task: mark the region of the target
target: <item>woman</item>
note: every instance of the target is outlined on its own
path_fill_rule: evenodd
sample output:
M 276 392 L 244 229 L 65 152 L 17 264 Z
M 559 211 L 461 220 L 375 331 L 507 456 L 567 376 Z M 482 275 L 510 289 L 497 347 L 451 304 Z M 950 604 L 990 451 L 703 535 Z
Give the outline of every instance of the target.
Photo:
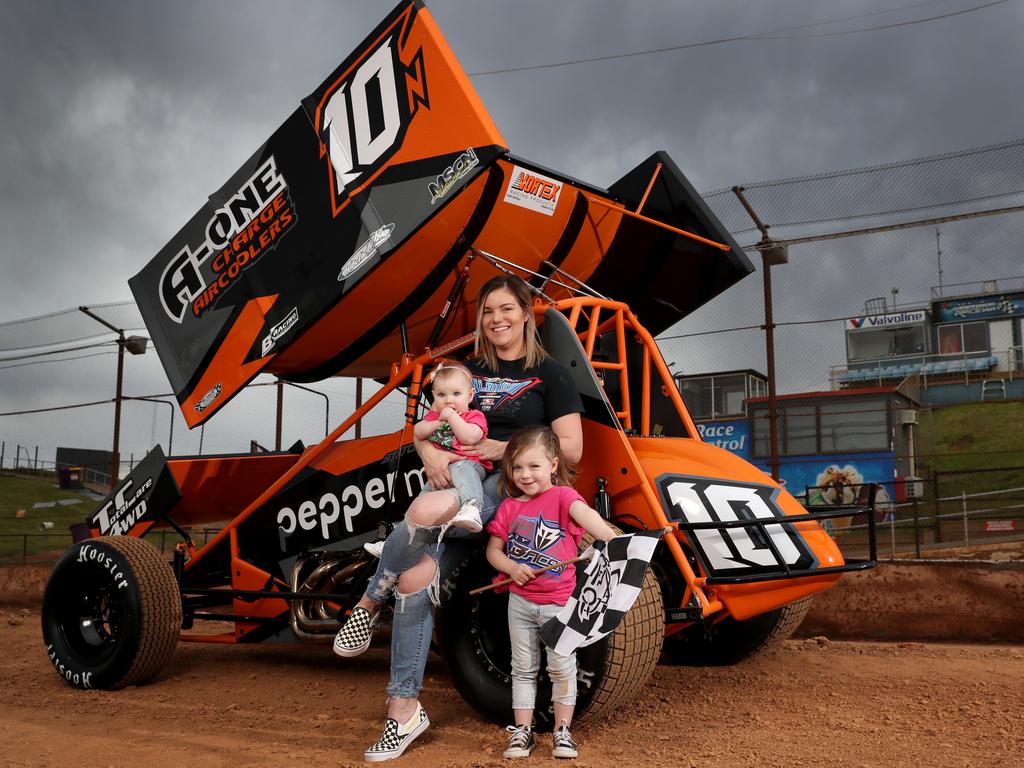
M 385 544 L 377 570 L 335 641 L 335 652 L 343 656 L 357 656 L 369 647 L 372 630 L 382 604 L 394 593 L 395 597 L 388 713 L 381 739 L 363 753 L 368 762 L 397 758 L 430 723 L 418 700 L 433 628 L 432 601 L 437 602 L 436 583 L 457 559 L 447 544 L 437 545 L 438 526 L 451 520 L 457 510 L 451 493 L 438 491 L 453 485 L 447 468 L 453 454 L 435 450 L 418 439 L 415 444 L 432 491 L 416 505 L 415 517 L 411 512 L 408 521 L 416 526 L 411 538 L 407 526 L 397 526 Z M 487 418 L 489 436 L 471 449 L 482 459 L 500 464 L 510 435 L 523 427 L 546 423 L 555 432 L 568 463 L 576 464 L 582 456 L 581 400 L 567 370 L 544 351 L 535 323 L 530 289 L 522 279 L 507 275 L 488 280 L 479 293 L 475 357 L 465 363 L 473 375 L 477 405 Z M 481 517 L 485 526 L 493 516 L 500 500 L 497 488 L 498 466 L 483 482 L 486 502 Z M 447 538 L 457 538 L 463 531 L 450 528 Z

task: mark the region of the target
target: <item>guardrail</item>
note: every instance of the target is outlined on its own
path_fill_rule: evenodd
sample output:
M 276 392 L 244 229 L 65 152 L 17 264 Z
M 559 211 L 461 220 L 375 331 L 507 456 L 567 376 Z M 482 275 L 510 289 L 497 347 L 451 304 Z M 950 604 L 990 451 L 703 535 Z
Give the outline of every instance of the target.
M 927 559 L 924 554 L 931 550 L 957 548 L 1024 540 L 1024 486 L 1006 489 L 943 496 L 923 502 L 916 500 L 888 505 L 882 514 L 882 519 L 876 520 L 881 540 L 887 538 L 891 556 L 912 550 L 917 559 Z M 868 525 L 854 523 L 836 525 L 831 532 L 835 538 L 855 536 L 867 531 Z
M 67 547 L 73 543 L 70 531 L 55 532 L 0 534 L 0 566 L 21 565 L 50 565 L 57 561 Z M 170 529 L 162 529 L 150 533 L 146 538 L 163 553 L 170 553 L 181 538 L 178 533 Z M 221 530 L 220 528 L 205 528 L 195 531 L 187 531 L 200 548 Z

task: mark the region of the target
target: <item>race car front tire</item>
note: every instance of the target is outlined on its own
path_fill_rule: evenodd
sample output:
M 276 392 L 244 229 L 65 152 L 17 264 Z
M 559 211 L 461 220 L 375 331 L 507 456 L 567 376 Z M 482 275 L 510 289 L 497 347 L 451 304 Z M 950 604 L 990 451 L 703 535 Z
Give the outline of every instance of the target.
M 510 646 L 507 619 L 508 593 L 497 594 L 492 590 L 470 596 L 469 590 L 490 583 L 494 570 L 485 559 L 483 547 L 473 547 L 442 585 L 442 604 L 437 613 L 436 628 L 439 650 L 445 661 L 456 689 L 475 710 L 496 723 L 512 723 Z M 664 634 L 664 615 L 658 579 L 648 570 L 641 594 L 618 628 L 607 638 L 577 651 L 578 691 L 575 720 L 610 711 L 631 699 L 643 688 L 657 664 Z M 546 730 L 552 727 L 551 686 L 546 671 L 541 669 L 534 718 L 539 729 Z M 583 548 L 590 543 L 585 538 Z
M 152 545 L 138 538 L 117 536 L 85 540 L 72 545 L 56 563 L 45 587 L 42 610 L 42 632 L 45 649 L 58 674 L 75 688 L 111 689 L 148 682 L 163 671 L 173 654 L 182 623 L 182 608 L 177 582 L 169 565 Z
M 793 603 L 740 622 L 728 616 L 707 628 L 699 624 L 688 627 L 666 638 L 664 642 L 664 654 L 670 660 L 678 664 L 690 666 L 726 666 L 735 664 L 789 637 L 804 619 L 813 600 L 813 595 Z

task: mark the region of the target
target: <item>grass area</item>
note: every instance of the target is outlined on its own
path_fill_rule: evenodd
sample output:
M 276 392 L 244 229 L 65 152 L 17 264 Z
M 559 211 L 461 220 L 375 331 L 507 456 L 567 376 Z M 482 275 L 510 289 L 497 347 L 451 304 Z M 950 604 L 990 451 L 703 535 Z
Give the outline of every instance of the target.
M 919 433 L 920 438 L 919 453 L 930 474 L 940 473 L 939 496 L 1024 486 L 1024 469 L 1011 469 L 1003 471 L 990 471 L 999 468 L 1024 468 L 1024 401 L 975 403 L 945 407 L 921 414 Z M 926 495 L 931 496 L 931 489 L 926 489 Z
M 6 475 L 0 477 L 0 563 L 20 562 L 24 551 L 30 556 L 43 552 L 61 551 L 71 543 L 69 527 L 72 523 L 83 521 L 97 502 L 81 492 L 59 488 L 54 477 L 22 476 Z M 79 504 L 69 505 L 57 504 L 51 508 L 33 509 L 35 502 L 47 502 L 60 500 L 78 500 Z M 45 532 L 40 530 L 41 522 L 53 522 L 53 528 Z M 22 518 L 17 516 L 18 510 L 25 510 Z M 33 534 L 26 538 L 23 534 Z

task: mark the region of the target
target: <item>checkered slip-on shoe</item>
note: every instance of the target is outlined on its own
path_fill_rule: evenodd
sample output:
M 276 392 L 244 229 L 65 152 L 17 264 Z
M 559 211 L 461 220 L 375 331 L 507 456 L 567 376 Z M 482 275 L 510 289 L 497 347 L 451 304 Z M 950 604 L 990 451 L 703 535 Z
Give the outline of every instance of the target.
M 503 758 L 522 758 L 529 757 L 535 746 L 535 740 L 530 725 L 510 725 L 505 728 L 510 733 L 507 747 L 503 754 Z
M 379 741 L 368 748 L 364 753 L 364 760 L 371 762 L 385 761 L 400 757 L 413 740 L 426 730 L 429 725 L 429 720 L 421 704 L 417 702 L 416 709 L 408 721 L 401 726 L 395 719 L 386 718 L 382 736 Z
M 479 505 L 472 501 L 465 502 L 456 514 L 449 522 L 450 525 L 476 533 L 482 531 L 482 525 Z
M 553 747 L 552 756 L 556 758 L 578 758 L 578 746 L 573 738 L 564 720 L 561 725 L 553 734 Z
M 352 657 L 360 655 L 369 648 L 374 628 L 377 622 L 377 616 L 371 616 L 368 611 L 360 607 L 356 607 L 335 637 L 333 648 L 335 654 L 344 657 Z

